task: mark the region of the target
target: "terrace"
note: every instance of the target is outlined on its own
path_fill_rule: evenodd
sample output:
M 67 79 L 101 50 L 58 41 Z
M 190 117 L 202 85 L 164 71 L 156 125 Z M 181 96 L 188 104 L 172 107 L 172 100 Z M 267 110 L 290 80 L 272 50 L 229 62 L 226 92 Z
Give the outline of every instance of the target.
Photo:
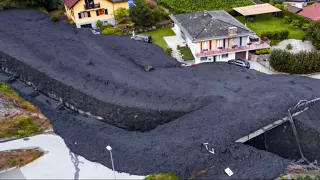
M 87 3 L 84 4 L 84 7 L 86 10 L 91 9 L 100 8 L 100 2 L 98 3 L 94 3 L 94 1 L 92 0 L 91 1 L 89 0 L 85 2 Z
M 270 46 L 269 42 L 263 41 L 265 42 L 259 42 L 250 44 L 249 42 L 248 46 L 239 46 L 241 47 L 235 46 L 231 48 L 222 48 L 213 50 L 203 51 L 205 52 L 196 53 L 196 56 L 199 57 L 214 55 L 223 54 L 233 52 L 249 51 L 254 50 L 268 48 L 270 48 Z

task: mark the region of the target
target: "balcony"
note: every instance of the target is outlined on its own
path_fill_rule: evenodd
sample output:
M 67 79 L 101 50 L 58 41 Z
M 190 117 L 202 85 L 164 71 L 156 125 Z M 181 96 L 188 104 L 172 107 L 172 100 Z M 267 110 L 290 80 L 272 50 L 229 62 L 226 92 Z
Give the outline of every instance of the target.
M 204 52 L 196 53 L 196 56 L 199 57 L 203 57 L 213 55 L 224 54 L 232 52 L 237 52 L 246 51 L 255 50 L 259 49 L 270 48 L 269 42 L 258 42 L 256 43 L 252 43 L 251 45 L 232 48 L 219 49 L 215 50 L 209 50 Z
M 84 5 L 84 7 L 86 10 L 91 9 L 100 8 L 100 2 L 98 3 L 89 3 Z

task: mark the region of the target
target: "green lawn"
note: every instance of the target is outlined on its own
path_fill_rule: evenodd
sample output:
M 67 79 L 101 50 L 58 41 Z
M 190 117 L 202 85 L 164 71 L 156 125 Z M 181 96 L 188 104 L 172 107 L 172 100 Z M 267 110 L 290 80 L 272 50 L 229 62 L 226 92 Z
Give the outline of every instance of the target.
M 260 36 L 260 33 L 263 31 L 285 30 L 289 30 L 289 39 L 302 39 L 302 38 L 304 34 L 303 30 L 299 29 L 293 29 L 290 24 L 284 24 L 283 20 L 278 18 L 266 15 L 259 15 L 254 17 L 254 22 L 247 21 L 246 23 L 247 27 L 254 31 L 255 32 Z M 235 18 L 241 22 L 244 23 L 244 18 L 243 16 L 239 16 Z
M 194 60 L 194 57 L 189 47 L 179 47 L 177 48 L 183 56 L 182 57 L 183 60 L 186 61 L 190 60 Z
M 142 34 L 147 34 L 151 36 L 152 36 L 152 40 L 154 44 L 156 44 L 160 46 L 165 50 L 167 49 L 167 45 L 164 39 L 162 38 L 168 36 L 173 36 L 176 34 L 172 31 L 171 27 L 167 27 L 169 28 L 163 28 L 151 31 L 149 31 L 145 33 Z

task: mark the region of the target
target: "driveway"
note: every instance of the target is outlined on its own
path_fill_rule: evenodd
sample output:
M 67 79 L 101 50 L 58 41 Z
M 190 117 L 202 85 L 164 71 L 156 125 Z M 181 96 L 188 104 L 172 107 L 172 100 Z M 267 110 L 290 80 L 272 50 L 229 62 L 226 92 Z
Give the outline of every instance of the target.
M 185 44 L 184 40 L 180 37 L 176 36 L 166 36 L 168 37 L 164 37 L 164 39 L 169 47 L 172 48 L 172 56 L 180 62 L 183 62 L 183 59 L 181 58 L 177 49 L 177 45 L 179 45 L 183 46 Z
M 16 169 L 12 171 L 0 174 L 0 179 L 23 179 L 25 176 L 25 179 L 114 179 L 114 175 L 112 170 L 98 163 L 91 162 L 80 156 L 73 153 L 69 150 L 61 137 L 57 135 L 53 134 L 41 134 L 29 138 L 29 140 L 25 141 L 22 139 L 11 141 L 5 143 L 1 143 L 0 147 L 0 151 L 23 148 L 32 147 L 39 147 L 45 151 L 45 155 L 41 157 L 33 162 L 28 164 L 20 169 Z M 144 179 L 144 176 L 136 176 L 125 173 L 116 172 L 116 179 Z M 105 153 L 109 153 L 107 149 Z

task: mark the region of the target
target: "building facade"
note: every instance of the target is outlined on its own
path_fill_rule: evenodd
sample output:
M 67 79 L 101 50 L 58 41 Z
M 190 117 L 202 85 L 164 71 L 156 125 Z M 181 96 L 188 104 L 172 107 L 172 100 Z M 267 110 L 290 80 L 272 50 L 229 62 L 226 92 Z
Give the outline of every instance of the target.
M 181 36 L 190 49 L 195 58 L 195 63 L 212 62 L 225 62 L 229 60 L 239 58 L 244 59 L 248 59 L 249 51 L 266 48 L 270 47 L 268 43 L 264 43 L 259 40 L 252 42 L 250 37 L 256 37 L 255 33 L 238 21 L 225 11 L 210 11 L 206 12 L 198 12 L 185 14 L 173 15 L 171 17 L 175 24 L 173 29 L 177 36 Z
M 102 21 L 104 25 L 109 24 L 113 24 L 113 26 L 116 22 L 115 23 L 114 11 L 118 8 L 122 7 L 127 9 L 129 8 L 128 1 L 126 0 L 64 0 L 65 7 L 67 16 L 74 21 L 78 29 L 79 28 L 91 28 L 91 27 L 95 28 L 98 20 Z

